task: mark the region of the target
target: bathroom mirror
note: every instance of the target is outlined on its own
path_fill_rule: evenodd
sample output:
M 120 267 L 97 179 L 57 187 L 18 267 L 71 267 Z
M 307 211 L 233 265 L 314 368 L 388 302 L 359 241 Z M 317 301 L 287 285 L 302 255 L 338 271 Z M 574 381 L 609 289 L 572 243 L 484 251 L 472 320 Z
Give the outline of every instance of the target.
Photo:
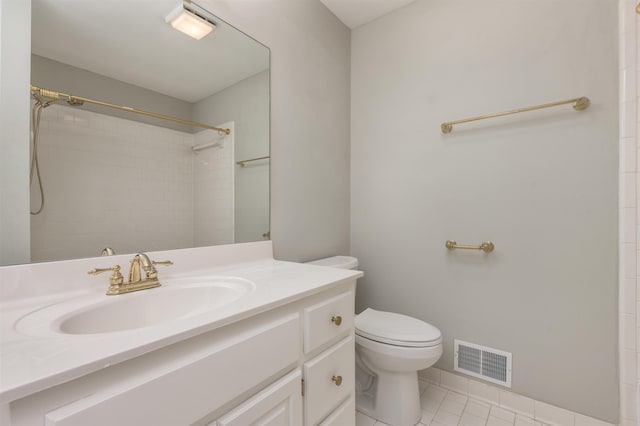
M 118 109 L 87 103 L 58 101 L 40 110 L 40 118 L 32 120 L 32 135 L 37 134 L 37 158 L 31 157 L 31 262 L 37 262 L 99 256 L 106 246 L 119 254 L 256 241 L 269 239 L 269 49 L 194 3 L 169 0 L 86 1 L 32 0 L 31 84 L 41 88 L 126 107 Z M 170 26 L 169 18 L 184 9 L 214 30 L 197 41 Z M 133 113 L 127 107 L 230 130 L 230 134 Z M 37 215 L 42 203 L 39 174 L 45 203 Z

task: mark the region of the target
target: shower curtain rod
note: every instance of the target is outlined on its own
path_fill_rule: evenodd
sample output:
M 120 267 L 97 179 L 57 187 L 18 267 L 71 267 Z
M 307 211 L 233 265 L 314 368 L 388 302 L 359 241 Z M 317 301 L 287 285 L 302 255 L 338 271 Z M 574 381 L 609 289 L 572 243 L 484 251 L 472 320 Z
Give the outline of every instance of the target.
M 453 126 L 458 124 L 494 118 L 514 114 L 552 107 L 568 104 L 572 103 L 575 110 L 583 110 L 589 107 L 591 101 L 586 97 L 581 97 L 572 99 L 556 102 L 524 108 L 503 112 L 491 114 L 465 119 L 455 121 L 447 122 L 441 124 L 441 131 L 446 134 L 451 132 L 453 130 Z
M 118 105 L 92 99 L 64 93 L 42 88 L 36 86 L 30 85 L 31 93 L 35 98 L 49 98 L 53 100 L 62 100 L 77 105 L 85 102 L 116 109 L 161 119 L 196 127 L 213 130 L 229 135 L 232 131 L 229 129 L 221 128 L 181 119 L 170 116 L 142 110 L 126 106 Z

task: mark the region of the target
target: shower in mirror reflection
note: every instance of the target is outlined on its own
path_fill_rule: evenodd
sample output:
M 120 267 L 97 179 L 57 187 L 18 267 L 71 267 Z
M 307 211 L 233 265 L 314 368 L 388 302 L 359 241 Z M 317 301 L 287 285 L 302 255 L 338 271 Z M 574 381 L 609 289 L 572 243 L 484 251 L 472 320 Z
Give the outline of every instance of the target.
M 78 106 L 83 104 L 84 102 L 70 97 L 65 100 L 60 99 L 59 94 L 54 92 L 44 91 L 32 91 L 32 97 L 35 101 L 32 110 L 32 136 L 30 170 L 30 185 L 33 185 L 34 175 L 38 183 L 40 199 L 39 208 L 36 210 L 30 209 L 30 215 L 38 215 L 43 211 L 45 203 L 44 187 L 42 182 L 42 178 L 39 165 L 38 151 L 40 128 L 40 120 L 42 110 L 59 101 L 65 101 L 72 106 Z M 51 99 L 46 101 L 45 97 Z

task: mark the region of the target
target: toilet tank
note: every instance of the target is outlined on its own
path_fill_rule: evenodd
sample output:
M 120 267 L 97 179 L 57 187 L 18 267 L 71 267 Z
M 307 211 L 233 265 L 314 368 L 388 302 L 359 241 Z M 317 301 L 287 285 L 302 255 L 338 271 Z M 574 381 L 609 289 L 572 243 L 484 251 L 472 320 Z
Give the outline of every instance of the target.
M 308 262 L 305 263 L 321 266 L 337 268 L 346 269 L 351 269 L 355 270 L 358 266 L 358 259 L 354 257 L 348 256 L 335 256 Z

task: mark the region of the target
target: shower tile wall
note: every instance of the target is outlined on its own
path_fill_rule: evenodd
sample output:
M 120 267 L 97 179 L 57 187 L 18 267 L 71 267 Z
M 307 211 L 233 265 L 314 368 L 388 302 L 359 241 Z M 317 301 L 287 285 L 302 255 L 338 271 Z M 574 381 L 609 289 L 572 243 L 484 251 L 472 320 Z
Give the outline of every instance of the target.
M 620 424 L 624 426 L 638 425 L 638 385 L 640 381 L 640 354 L 637 341 L 640 334 L 640 319 L 637 314 L 640 303 L 640 292 L 638 288 L 640 272 L 640 251 L 637 244 L 640 233 L 639 221 L 640 207 L 637 194 L 640 176 L 637 172 L 640 145 L 637 130 L 640 119 L 637 106 L 640 99 L 640 91 L 637 84 L 640 68 L 638 64 L 639 57 L 638 52 L 639 40 L 638 25 L 639 15 L 635 12 L 636 0 L 620 0 L 620 57 L 620 226 L 619 310 L 620 390 Z
M 99 255 L 103 247 L 110 246 L 118 253 L 136 252 L 143 249 L 149 251 L 193 246 L 194 236 L 194 156 L 191 149 L 194 143 L 194 135 L 64 106 L 54 105 L 42 111 L 39 153 L 45 196 L 45 208 L 40 215 L 32 216 L 31 229 L 32 261 L 50 260 Z M 33 206 L 40 205 L 36 182 L 31 188 Z
M 216 125 L 218 127 L 231 129 L 231 134 L 226 136 L 212 135 L 211 131 L 205 130 L 194 135 L 195 145 L 202 145 L 216 141 L 220 141 L 219 145 L 199 151 L 193 155 L 194 167 L 194 240 L 194 246 L 202 246 L 214 244 L 229 244 L 235 242 L 234 209 L 234 151 L 233 136 L 235 132 L 234 123 L 230 122 Z

